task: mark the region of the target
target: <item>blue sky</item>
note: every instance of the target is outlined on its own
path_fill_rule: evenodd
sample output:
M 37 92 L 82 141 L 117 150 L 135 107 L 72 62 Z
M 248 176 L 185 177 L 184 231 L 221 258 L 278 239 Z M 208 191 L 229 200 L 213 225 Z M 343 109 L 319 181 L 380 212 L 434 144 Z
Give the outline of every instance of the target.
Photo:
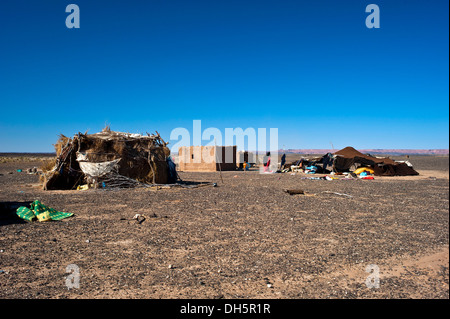
M 80 131 L 98 132 L 108 122 L 113 130 L 141 133 L 158 131 L 168 142 L 172 130 L 180 126 L 192 131 L 193 120 L 202 120 L 202 128 L 215 127 L 224 132 L 226 128 L 278 128 L 279 148 L 329 148 L 331 141 L 336 149 L 350 145 L 359 148 L 449 148 L 449 40 L 448 1 L 425 0 L 355 1 L 278 1 L 254 0 L 200 1 L 195 0 L 103 1 L 70 0 L 24 1 L 2 0 L 0 7 L 0 152 L 53 152 L 53 144 L 60 133 L 71 136 Z M 381 29 L 367 29 L 365 7 L 371 3 L 379 5 Z M 67 29 L 65 7 L 73 2 L 80 7 L 80 29 Z

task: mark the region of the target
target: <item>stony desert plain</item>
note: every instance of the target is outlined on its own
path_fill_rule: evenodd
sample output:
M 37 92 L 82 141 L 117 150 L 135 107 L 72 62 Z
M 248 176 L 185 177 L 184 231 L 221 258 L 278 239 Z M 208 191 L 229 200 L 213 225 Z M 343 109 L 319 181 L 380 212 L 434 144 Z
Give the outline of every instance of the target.
M 106 298 L 269 299 L 386 298 L 449 299 L 449 156 L 410 156 L 409 160 L 421 175 L 402 177 L 377 177 L 373 180 L 308 180 L 303 173 L 260 174 L 256 171 L 222 171 L 223 182 L 218 172 L 201 173 L 178 172 L 183 181 L 214 182 L 217 186 L 96 190 L 43 191 L 39 183 L 39 175 L 26 174 L 26 169 L 41 166 L 41 157 L 14 158 L 4 154 L 0 159 L 0 299 L 87 299 Z M 59 221 L 25 222 L 14 215 L 17 205 L 27 206 L 36 199 L 57 210 L 75 213 L 70 217 Z M 79 287 L 67 288 L 68 265 L 77 265 L 79 273 Z M 374 265 L 378 269 L 379 286 L 367 285 L 374 282 Z M 289 195 L 285 189 L 303 189 L 305 194 Z M 140 224 L 132 218 L 138 213 L 146 218 Z M 288 163 L 301 155 L 288 154 Z

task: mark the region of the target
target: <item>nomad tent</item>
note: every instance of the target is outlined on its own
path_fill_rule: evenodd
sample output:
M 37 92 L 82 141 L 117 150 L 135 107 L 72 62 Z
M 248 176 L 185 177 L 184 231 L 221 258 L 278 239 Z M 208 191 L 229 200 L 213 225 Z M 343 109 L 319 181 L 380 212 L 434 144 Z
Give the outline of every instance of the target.
M 370 168 L 376 176 L 396 176 L 419 175 L 419 173 L 413 169 L 411 164 L 408 162 L 401 162 L 395 161 L 389 158 L 377 157 L 361 153 L 352 147 L 347 147 L 334 153 L 328 153 L 319 158 L 307 159 L 303 158 L 287 166 L 303 169 L 310 167 L 314 167 L 316 173 L 328 173 L 332 172 L 336 173 L 353 172 L 360 168 Z
M 363 154 L 352 147 L 347 147 L 334 153 L 334 158 L 332 166 L 335 172 L 353 171 L 361 167 L 368 167 L 374 170 L 374 175 L 381 176 L 395 176 L 418 175 L 420 174 L 413 169 L 408 162 L 398 162 L 389 158 L 375 157 L 369 155 Z
M 128 187 L 137 185 L 141 183 L 158 184 L 174 183 L 177 179 L 177 175 L 170 157 L 170 150 L 166 147 L 167 143 L 163 141 L 159 134 L 149 135 L 132 134 L 112 131 L 107 127 L 101 132 L 89 135 L 79 133 L 72 138 L 61 135 L 55 146 L 57 156 L 53 168 L 44 170 L 43 181 L 44 190 L 65 189 L 74 189 L 78 186 L 86 184 L 95 187 Z

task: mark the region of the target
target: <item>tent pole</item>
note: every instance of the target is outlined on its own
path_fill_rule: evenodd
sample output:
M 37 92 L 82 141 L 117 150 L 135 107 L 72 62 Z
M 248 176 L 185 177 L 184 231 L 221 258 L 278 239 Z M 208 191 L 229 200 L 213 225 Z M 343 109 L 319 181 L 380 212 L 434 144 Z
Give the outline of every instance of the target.
M 223 180 L 221 172 L 221 164 L 218 160 L 217 156 L 217 152 L 215 151 L 217 151 L 216 138 L 214 138 L 215 150 L 214 149 L 216 161 L 218 163 L 219 167 L 219 172 L 222 183 L 223 183 Z

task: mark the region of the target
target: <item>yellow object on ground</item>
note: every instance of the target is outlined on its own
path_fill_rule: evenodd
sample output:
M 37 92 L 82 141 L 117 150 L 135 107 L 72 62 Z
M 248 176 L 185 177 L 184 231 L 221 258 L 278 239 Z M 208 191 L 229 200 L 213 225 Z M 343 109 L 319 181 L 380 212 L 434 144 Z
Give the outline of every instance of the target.
M 16 214 L 21 218 L 27 221 L 31 222 L 36 216 L 39 221 L 60 220 L 69 217 L 73 215 L 73 213 L 69 213 L 63 212 L 58 211 L 53 208 L 46 206 L 36 199 L 30 206 L 30 208 L 23 206 L 19 207 L 16 211 Z
M 361 167 L 357 169 L 352 173 L 358 174 L 357 175 L 365 171 L 369 172 L 370 174 L 374 174 L 374 170 L 369 167 Z
M 87 185 L 79 185 L 77 188 L 77 190 L 88 190 L 89 188 L 89 186 Z
M 36 215 L 36 216 L 40 222 L 42 222 L 47 221 L 51 219 L 50 216 L 50 212 L 48 211 L 44 211 L 43 213 Z

